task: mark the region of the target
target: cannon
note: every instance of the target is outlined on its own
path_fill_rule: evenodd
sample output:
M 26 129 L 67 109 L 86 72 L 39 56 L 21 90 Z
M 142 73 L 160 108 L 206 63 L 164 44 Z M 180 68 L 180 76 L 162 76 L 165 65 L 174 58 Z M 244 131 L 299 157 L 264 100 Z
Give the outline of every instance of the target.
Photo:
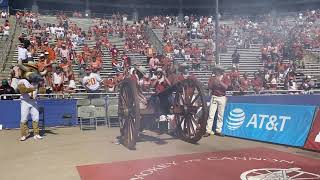
M 204 91 L 202 85 L 197 79 L 191 78 L 181 80 L 174 83 L 170 86 L 160 93 L 151 95 L 152 96 L 146 98 L 148 103 L 146 107 L 141 108 L 141 99 L 142 93 L 137 82 L 130 79 L 131 78 L 127 78 L 122 81 L 119 88 L 118 109 L 118 116 L 120 124 L 121 143 L 129 149 L 135 149 L 136 143 L 139 137 L 139 132 L 145 128 L 145 121 L 157 122 L 157 120 L 160 115 L 169 114 L 173 116 L 173 120 L 175 123 L 174 133 L 181 139 L 190 143 L 196 143 L 201 139 L 205 132 L 208 114 L 207 105 L 204 96 Z

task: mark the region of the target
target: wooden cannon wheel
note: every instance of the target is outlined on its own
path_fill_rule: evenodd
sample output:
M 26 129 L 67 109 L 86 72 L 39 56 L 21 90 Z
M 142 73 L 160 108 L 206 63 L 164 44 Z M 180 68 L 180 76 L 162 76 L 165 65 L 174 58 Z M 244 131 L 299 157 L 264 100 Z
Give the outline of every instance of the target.
M 128 148 L 129 149 L 135 149 L 135 147 L 138 135 L 138 131 L 140 127 L 140 113 L 138 97 L 137 90 L 137 84 L 133 81 L 129 79 L 124 79 L 120 86 L 118 105 L 118 116 L 120 124 L 120 128 L 121 138 L 122 144 Z
M 205 133 L 208 115 L 207 104 L 205 100 L 205 96 L 202 85 L 198 80 L 194 79 L 186 79 L 181 81 L 174 85 L 174 97 L 172 106 L 172 110 L 176 120 L 176 129 L 181 139 L 190 143 L 197 143 L 202 137 Z

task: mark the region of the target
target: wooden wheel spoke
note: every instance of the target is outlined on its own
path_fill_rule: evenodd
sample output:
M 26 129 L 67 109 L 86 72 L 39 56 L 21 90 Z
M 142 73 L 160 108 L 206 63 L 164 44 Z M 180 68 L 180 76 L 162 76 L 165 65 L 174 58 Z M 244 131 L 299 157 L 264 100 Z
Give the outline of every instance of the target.
M 191 101 L 191 105 L 193 105 L 200 96 L 200 94 L 197 94 L 193 100 Z
M 195 116 L 191 116 L 191 122 L 193 122 L 192 125 L 194 123 L 196 126 L 198 130 L 200 128 L 200 126 L 197 121 L 194 117 Z
M 181 98 L 183 104 L 186 104 L 186 102 L 184 98 L 182 93 L 179 93 L 179 98 L 180 96 L 179 100 Z M 179 103 L 180 103 L 180 102 L 179 101 Z
M 188 127 L 190 134 L 190 136 L 194 136 L 196 133 L 195 128 L 194 130 L 193 120 L 192 122 L 190 115 L 187 121 L 189 125 L 188 124 L 189 128 Z
M 190 133 L 189 124 L 187 120 L 187 118 L 185 118 L 184 123 L 184 127 L 183 131 L 186 132 L 188 137 L 190 137 Z

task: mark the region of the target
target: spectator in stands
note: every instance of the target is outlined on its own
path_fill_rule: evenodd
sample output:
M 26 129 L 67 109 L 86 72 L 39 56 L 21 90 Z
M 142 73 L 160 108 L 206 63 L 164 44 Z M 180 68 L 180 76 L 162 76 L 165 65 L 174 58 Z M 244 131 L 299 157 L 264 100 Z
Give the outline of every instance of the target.
M 115 44 L 111 50 L 110 51 L 110 55 L 111 53 L 112 60 L 117 61 L 117 56 L 118 58 L 119 51 L 116 46 Z
M 94 56 L 93 55 L 92 60 L 90 64 L 90 68 L 93 70 L 97 71 L 97 72 L 101 70 L 102 66 L 101 62 L 96 60 L 98 59 Z
M 173 47 L 171 43 L 170 42 L 169 40 L 164 47 L 164 51 L 166 55 L 168 54 L 172 54 L 173 52 Z
M 243 78 L 240 79 L 240 90 L 243 91 L 249 91 L 251 88 L 251 82 L 249 78 L 248 80 L 248 75 L 249 74 L 245 73 L 243 74 Z
M 10 79 L 11 81 L 10 86 L 13 87 L 16 92 L 17 92 L 17 88 L 19 80 L 21 77 L 21 69 L 16 65 L 14 66 L 13 66 L 9 69 L 11 69 L 10 75 Z
M 315 85 L 313 81 L 311 80 L 311 76 L 306 76 L 303 80 L 301 84 L 299 89 L 302 90 L 303 90 L 303 94 L 307 94 L 314 86 Z
M 293 74 L 291 75 L 289 75 L 288 79 L 285 85 L 285 86 L 289 92 L 289 94 L 298 94 L 297 89 L 298 91 L 298 87 L 296 82 L 295 81 L 295 75 Z
M 91 71 L 90 67 L 89 69 L 88 67 L 86 70 L 86 75 L 82 80 L 82 84 L 84 88 L 85 88 L 88 93 L 99 93 L 100 91 L 100 86 L 103 81 L 102 80 L 99 74 L 98 75 L 95 71 Z M 92 98 L 99 97 L 99 95 L 89 95 L 89 98 Z
M 21 61 L 24 63 L 27 63 L 28 61 L 28 51 L 25 47 L 23 43 L 20 43 L 18 47 L 18 59 L 16 60 Z
M 237 50 L 237 48 L 232 55 L 232 66 L 236 68 L 237 69 L 239 69 L 240 55 Z
M 59 55 L 62 59 L 66 59 L 68 62 L 70 59 L 70 53 L 69 49 L 66 48 L 66 44 L 62 44 L 60 49 L 59 50 Z
M 124 51 L 121 59 L 122 59 L 123 68 L 124 67 L 125 69 L 129 69 L 131 66 L 131 59 Z
M 108 78 L 103 81 L 103 82 L 105 89 L 106 87 L 107 92 L 115 92 L 115 88 L 116 84 L 115 79 L 111 77 Z
M 69 93 L 69 94 L 78 92 L 76 91 L 76 87 L 77 89 L 76 84 L 74 79 L 70 79 L 72 80 L 69 80 L 69 82 L 68 86 L 64 89 L 64 93 Z
M 113 59 L 112 60 L 112 67 L 114 71 L 118 72 L 123 71 L 123 64 L 122 63 L 118 63 L 117 60 Z
M 146 50 L 145 54 L 147 57 L 147 63 L 151 62 L 150 61 L 150 60 L 156 52 L 154 48 L 153 49 L 153 45 L 149 46 L 149 45 L 146 46 Z
M 0 95 L 7 94 L 16 94 L 16 92 L 13 87 L 10 86 L 7 80 L 2 80 L 2 83 L 0 87 Z M 13 96 L 1 96 L 1 100 L 12 100 L 13 98 Z
M 200 64 L 200 59 L 198 57 L 194 57 L 192 60 L 192 69 L 195 70 L 200 70 L 201 62 Z
M 61 67 L 57 67 L 54 73 L 53 74 L 53 92 L 58 93 L 62 93 L 64 89 L 62 88 L 64 88 L 63 84 L 64 86 L 64 76 L 63 71 Z
M 155 52 L 153 55 L 153 56 L 149 61 L 149 72 L 152 78 L 152 75 L 153 77 L 155 71 L 157 70 L 158 66 L 160 63 L 159 59 L 157 57 Z
M 259 93 L 262 89 L 263 91 L 263 79 L 257 74 L 259 73 L 254 73 L 254 79 L 252 79 L 251 83 L 254 91 L 257 93 Z
M 223 122 L 223 116 L 226 103 L 227 102 L 226 93 L 228 86 L 228 84 L 224 81 L 223 80 L 224 74 L 224 70 L 221 68 L 215 68 L 213 72 L 213 76 L 209 79 L 208 86 L 208 87 L 211 91 L 212 94 L 210 104 L 209 116 L 207 122 L 206 133 L 203 137 L 207 137 L 213 134 L 221 135 Z M 218 113 L 217 118 L 217 126 L 214 133 L 213 131 L 212 133 L 213 124 L 216 113 Z
M 3 37 L 1 38 L 5 38 L 6 42 L 8 40 L 10 31 L 10 25 L 8 20 L 6 20 L 3 27 Z
M 278 82 L 276 75 L 277 74 L 271 73 L 268 79 L 267 80 L 267 88 L 271 90 L 277 90 Z

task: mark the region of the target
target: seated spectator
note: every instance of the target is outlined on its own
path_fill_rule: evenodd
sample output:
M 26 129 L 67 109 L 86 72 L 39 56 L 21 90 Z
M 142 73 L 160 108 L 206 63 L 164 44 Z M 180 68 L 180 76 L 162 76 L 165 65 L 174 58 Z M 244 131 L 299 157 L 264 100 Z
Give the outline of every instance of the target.
M 62 44 L 60 50 L 59 48 L 59 53 L 60 57 L 67 60 L 68 62 L 70 59 L 70 51 L 66 48 L 66 44 Z
M 64 58 L 61 60 L 61 64 L 60 62 L 59 67 L 64 71 L 62 72 L 66 72 L 69 68 L 71 66 L 70 62 L 68 62 L 66 58 Z
M 114 59 L 116 62 L 118 57 L 119 51 L 116 46 L 115 44 L 112 49 L 111 48 L 110 53 L 113 61 Z
M 240 78 L 240 74 L 238 70 L 239 69 L 237 69 L 234 67 L 232 67 L 232 70 L 229 74 L 231 79 L 234 79 L 239 80 Z
M 288 78 L 287 82 L 286 82 L 285 86 L 289 92 L 289 94 L 298 94 L 297 89 L 298 91 L 297 83 L 295 81 L 295 77 L 294 75 L 290 75 Z
M 2 80 L 2 83 L 0 87 L 0 95 L 7 94 L 16 94 L 16 92 L 13 87 L 10 86 L 7 80 Z M 12 100 L 13 98 L 13 96 L 1 96 L 1 100 Z
M 8 20 L 6 20 L 4 24 L 3 31 L 3 38 L 5 38 L 6 42 L 8 40 L 9 36 L 10 29 L 10 25 Z
M 54 73 L 53 74 L 53 85 L 52 83 L 53 92 L 57 93 L 61 93 L 63 92 L 64 76 L 63 72 L 61 67 L 57 67 Z
M 76 85 L 75 80 L 70 80 L 68 86 L 64 89 L 64 93 L 70 93 L 68 94 L 75 93 L 76 93 Z
M 123 71 L 123 67 L 121 63 L 120 64 L 114 59 L 112 59 L 112 67 L 114 71 L 118 72 Z
M 99 61 L 98 62 L 96 57 L 92 57 L 92 62 L 90 63 L 90 67 L 91 69 L 96 71 L 100 71 L 102 67 L 102 65 Z
M 173 53 L 173 48 L 171 43 L 169 42 L 168 41 L 164 47 L 164 52 L 165 54 L 169 54 Z
M 131 58 L 124 52 L 123 51 L 122 60 L 123 67 L 129 69 L 127 68 L 131 67 Z
M 11 81 L 10 86 L 13 87 L 16 92 L 17 92 L 18 83 L 20 78 L 21 78 L 21 73 L 22 73 L 20 68 L 16 65 L 12 67 L 11 70 Z
M 254 75 L 254 79 L 252 79 L 251 83 L 253 87 L 253 90 L 257 93 L 259 93 L 262 89 L 263 91 L 263 82 L 262 78 L 257 74 L 259 73 L 255 73 Z
M 103 81 L 104 87 L 106 88 L 107 92 L 115 92 L 115 88 L 116 84 L 115 79 L 111 77 L 107 78 L 107 79 Z
M 277 90 L 277 87 L 278 83 L 276 75 L 273 73 L 272 73 L 269 78 L 268 83 L 267 81 L 269 89 L 272 90 Z
M 306 76 L 303 80 L 301 84 L 299 89 L 305 91 L 302 93 L 306 94 L 314 87 L 314 83 L 315 82 L 311 81 L 311 76 Z
M 243 76 L 244 77 L 240 79 L 240 90 L 243 91 L 249 91 L 249 90 L 251 87 L 251 82 L 248 78 L 248 74 L 246 73 L 244 73 Z
M 98 75 L 95 71 L 91 71 L 91 69 L 90 68 L 86 68 L 86 76 L 82 79 L 82 83 L 83 87 L 87 90 L 88 93 L 98 93 L 101 91 L 99 90 L 102 82 L 102 80 L 99 74 Z M 96 95 L 90 95 L 90 98 L 98 97 Z
M 149 64 L 149 71 L 151 78 L 156 70 L 157 70 L 158 66 L 160 63 L 159 59 L 157 58 L 155 53 L 154 53 L 152 58 L 150 59 Z
M 200 61 L 198 58 L 193 58 L 192 63 L 192 69 L 195 70 L 200 70 L 200 64 L 201 66 Z

